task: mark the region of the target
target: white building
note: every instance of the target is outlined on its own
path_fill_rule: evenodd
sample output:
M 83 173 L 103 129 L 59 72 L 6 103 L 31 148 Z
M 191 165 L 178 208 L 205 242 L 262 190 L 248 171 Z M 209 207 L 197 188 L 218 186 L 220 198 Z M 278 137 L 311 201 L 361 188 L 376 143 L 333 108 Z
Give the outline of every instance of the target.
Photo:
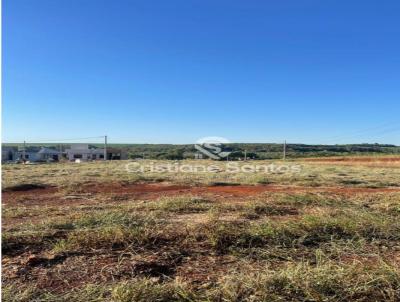
M 58 161 L 61 157 L 61 152 L 55 149 L 44 147 L 27 147 L 24 151 L 23 147 L 18 150 L 16 157 L 17 160 L 22 160 L 32 162 Z
M 104 149 L 96 148 L 89 148 L 89 145 L 85 144 L 73 144 L 70 149 L 66 149 L 65 152 L 68 160 L 73 161 L 78 159 L 84 161 L 93 160 L 104 159 Z
M 40 156 L 38 152 L 40 151 L 40 147 L 26 147 L 25 149 L 22 147 L 21 146 L 18 150 L 17 155 L 17 159 L 19 160 L 33 162 L 40 161 Z

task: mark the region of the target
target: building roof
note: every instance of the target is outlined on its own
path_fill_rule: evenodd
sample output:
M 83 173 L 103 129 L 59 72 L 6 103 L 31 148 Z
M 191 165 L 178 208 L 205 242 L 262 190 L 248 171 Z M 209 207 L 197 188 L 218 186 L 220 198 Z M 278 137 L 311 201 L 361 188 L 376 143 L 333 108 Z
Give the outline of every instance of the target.
M 40 154 L 52 154 L 56 155 L 60 153 L 60 152 L 54 149 L 43 147 L 40 149 L 41 150 L 37 152 Z

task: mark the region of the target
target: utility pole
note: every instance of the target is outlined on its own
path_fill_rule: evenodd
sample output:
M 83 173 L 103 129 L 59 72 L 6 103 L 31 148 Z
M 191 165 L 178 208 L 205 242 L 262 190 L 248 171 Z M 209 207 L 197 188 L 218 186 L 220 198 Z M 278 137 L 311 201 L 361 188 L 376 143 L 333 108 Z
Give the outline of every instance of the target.
M 244 153 L 244 160 L 247 161 L 247 150 L 245 150 Z
M 107 159 L 107 135 L 105 135 L 104 138 L 104 161 L 108 160 Z
M 26 141 L 24 141 L 23 146 L 23 161 L 25 164 L 26 156 Z
M 284 141 L 283 150 L 283 160 L 287 159 L 286 158 L 286 140 Z

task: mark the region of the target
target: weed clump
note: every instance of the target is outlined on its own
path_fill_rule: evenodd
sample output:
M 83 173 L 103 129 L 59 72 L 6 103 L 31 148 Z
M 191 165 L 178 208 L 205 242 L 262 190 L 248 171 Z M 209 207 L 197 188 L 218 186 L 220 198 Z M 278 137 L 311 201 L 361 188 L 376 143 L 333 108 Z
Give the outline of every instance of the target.
M 395 266 L 383 262 L 373 266 L 366 266 L 359 263 L 347 265 L 339 265 L 329 261 L 325 261 L 312 265 L 306 262 L 288 265 L 280 270 L 274 270 L 268 267 L 263 268 L 257 271 L 243 272 L 234 272 L 222 278 L 211 296 L 211 300 L 218 301 L 337 301 L 390 301 L 394 302 L 400 300 L 400 270 Z

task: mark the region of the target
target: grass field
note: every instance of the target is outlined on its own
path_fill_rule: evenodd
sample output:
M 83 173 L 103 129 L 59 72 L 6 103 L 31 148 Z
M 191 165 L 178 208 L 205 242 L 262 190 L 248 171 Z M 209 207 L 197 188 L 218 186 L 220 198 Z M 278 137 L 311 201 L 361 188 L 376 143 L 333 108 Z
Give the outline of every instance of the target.
M 400 156 L 310 159 L 272 163 L 280 165 L 295 165 L 301 168 L 295 173 L 278 172 L 274 173 L 229 173 L 223 170 L 225 162 L 193 161 L 172 162 L 162 161 L 139 161 L 140 165 L 167 164 L 185 165 L 212 164 L 222 168 L 217 172 L 195 173 L 166 173 L 158 172 L 128 173 L 125 161 L 29 165 L 4 165 L 2 173 L 2 256 L 3 274 L 2 293 L 4 301 L 306 301 L 400 301 Z M 268 165 L 270 161 L 238 162 L 241 167 L 247 164 Z

